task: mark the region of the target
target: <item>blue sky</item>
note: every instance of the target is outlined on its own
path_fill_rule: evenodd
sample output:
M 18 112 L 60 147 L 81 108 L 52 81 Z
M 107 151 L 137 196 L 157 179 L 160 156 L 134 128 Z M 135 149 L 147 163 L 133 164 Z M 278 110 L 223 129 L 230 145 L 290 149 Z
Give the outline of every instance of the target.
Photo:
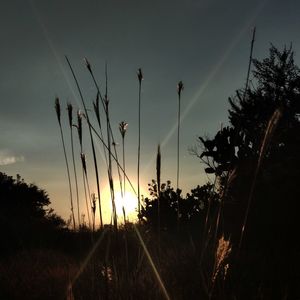
M 66 0 L 20 1 L 1 1 L 0 35 L 1 39 L 0 55 L 1 59 L 0 78 L 0 171 L 14 176 L 18 173 L 28 182 L 32 182 L 48 191 L 54 209 L 66 219 L 70 213 L 68 187 L 63 154 L 54 107 L 55 96 L 59 97 L 63 107 L 68 100 L 76 108 L 80 108 L 79 97 L 63 55 L 69 57 L 78 76 L 86 100 L 90 106 L 95 97 L 95 89 L 82 59 L 86 56 L 91 63 L 98 81 L 103 84 L 105 60 L 108 64 L 110 109 L 112 125 L 117 142 L 122 143 L 117 124 L 124 119 L 129 124 L 126 136 L 126 156 L 128 176 L 136 183 L 138 116 L 138 85 L 136 70 L 141 67 L 144 74 L 142 93 L 142 110 L 141 179 L 144 191 L 155 174 L 155 156 L 158 143 L 162 143 L 162 178 L 176 183 L 176 143 L 177 101 L 176 86 L 179 80 L 183 80 L 185 88 L 182 95 L 182 111 L 180 157 L 181 162 L 180 185 L 185 193 L 198 184 L 206 183 L 207 178 L 199 161 L 188 153 L 188 148 L 195 145 L 199 135 L 213 135 L 227 120 L 228 97 L 234 94 L 235 90 L 243 86 L 245 81 L 253 26 L 258 27 L 253 55 L 259 59 L 267 56 L 270 43 L 280 48 L 292 42 L 296 57 L 296 64 L 299 60 L 300 40 L 298 30 L 300 26 L 300 2 L 291 0 L 283 1 L 200 0 L 170 1 L 121 0 L 91 1 Z M 92 173 L 92 157 L 86 140 L 86 152 Z M 108 184 L 104 169 L 101 179 L 102 189 Z M 63 124 L 67 125 L 67 115 L 63 109 Z M 65 136 L 69 136 L 68 126 L 64 126 Z

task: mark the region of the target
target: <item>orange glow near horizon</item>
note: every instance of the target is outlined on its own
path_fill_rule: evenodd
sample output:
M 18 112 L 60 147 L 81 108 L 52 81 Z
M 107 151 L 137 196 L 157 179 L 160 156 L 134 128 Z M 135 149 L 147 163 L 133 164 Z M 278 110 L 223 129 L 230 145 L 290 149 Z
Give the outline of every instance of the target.
M 120 224 L 124 223 L 123 207 L 124 207 L 126 219 L 128 221 L 133 222 L 137 221 L 138 202 L 138 198 L 135 194 L 129 187 L 126 190 L 125 197 L 121 192 L 120 187 L 115 187 L 115 200 L 117 213 L 118 223 Z M 109 224 L 111 221 L 112 206 L 111 199 L 110 191 L 108 185 L 103 189 L 101 203 L 102 201 L 102 212 L 103 220 L 104 224 Z M 143 189 L 141 189 L 141 195 L 147 195 Z M 96 219 L 98 219 L 97 216 L 99 216 L 99 211 L 96 215 Z M 96 220 L 96 225 L 98 222 Z

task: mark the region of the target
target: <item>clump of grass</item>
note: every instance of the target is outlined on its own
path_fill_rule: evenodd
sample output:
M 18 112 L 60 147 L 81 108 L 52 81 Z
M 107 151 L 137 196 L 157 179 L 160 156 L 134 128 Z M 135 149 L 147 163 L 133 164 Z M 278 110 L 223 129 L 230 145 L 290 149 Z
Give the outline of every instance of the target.
M 94 142 L 92 132 L 91 125 L 88 112 L 82 93 L 81 89 L 79 85 L 78 81 L 71 64 L 68 58 L 66 57 L 65 57 L 77 87 L 84 110 L 85 114 L 85 117 L 87 121 L 91 143 L 93 156 L 94 166 L 96 178 L 97 191 L 99 206 L 100 227 L 102 230 L 103 226 L 102 210 L 101 203 L 101 196 L 100 192 L 99 175 L 98 168 L 97 159 Z M 91 67 L 88 61 L 86 59 L 86 67 L 91 71 Z
M 109 112 L 108 86 L 107 64 L 105 64 L 105 77 L 106 81 L 105 90 L 105 94 L 103 98 L 98 84 L 96 80 L 90 64 L 87 59 L 85 59 L 86 65 L 89 72 L 92 77 L 95 86 L 97 90 L 97 97 L 99 96 L 102 102 L 106 118 L 107 136 L 108 163 L 108 177 L 110 190 L 111 194 L 112 208 L 112 217 L 115 228 L 117 231 L 117 217 L 115 201 L 115 197 L 113 177 L 112 170 L 112 162 L 111 141 L 112 139 L 114 146 L 115 144 L 113 137 L 110 123 Z M 93 107 L 97 109 L 96 113 L 99 124 L 100 124 L 99 102 L 98 100 L 98 105 Z M 118 166 L 119 179 L 121 183 L 119 168 Z M 101 140 L 103 143 L 103 134 Z M 116 148 L 115 151 L 116 154 Z M 121 189 L 122 191 L 122 186 Z

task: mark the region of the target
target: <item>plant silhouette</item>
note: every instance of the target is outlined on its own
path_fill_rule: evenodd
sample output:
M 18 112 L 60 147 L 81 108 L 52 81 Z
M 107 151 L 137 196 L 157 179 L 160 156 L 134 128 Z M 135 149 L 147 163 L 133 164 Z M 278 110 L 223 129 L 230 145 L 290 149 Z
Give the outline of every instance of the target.
M 17 179 L 0 172 L 0 228 L 2 240 L 0 248 L 3 253 L 14 249 L 21 248 L 38 243 L 44 234 L 53 232 L 54 230 L 65 226 L 65 222 L 49 208 L 50 202 L 48 195 L 43 189 L 41 189 L 34 184 L 27 184 L 18 174 Z
M 140 221 L 147 226 L 155 230 L 160 227 L 164 231 L 172 232 L 177 230 L 178 212 L 178 205 L 179 203 L 180 215 L 180 229 L 183 230 L 187 229 L 191 231 L 198 231 L 204 224 L 209 202 L 213 205 L 210 212 L 212 216 L 216 210 L 218 199 L 218 194 L 213 191 L 213 185 L 209 183 L 202 186 L 198 186 L 189 193 L 187 194 L 185 198 L 181 195 L 181 189 L 177 193 L 172 186 L 170 181 L 161 184 L 159 189 L 156 181 L 152 179 L 152 182 L 148 184 L 150 196 L 150 198 L 144 198 L 141 212 L 139 216 Z M 159 207 L 159 215 L 158 212 L 158 205 Z
M 239 260 L 242 266 L 239 270 L 247 278 L 259 278 L 257 264 L 265 264 L 264 273 L 262 281 L 272 282 L 271 287 L 273 295 L 280 294 L 279 289 L 284 285 L 291 287 L 296 280 L 291 270 L 296 258 L 299 247 L 295 245 L 294 239 L 297 234 L 297 199 L 298 187 L 294 184 L 300 180 L 299 158 L 300 144 L 299 132 L 300 128 L 299 116 L 300 112 L 300 69 L 295 65 L 293 50 L 286 47 L 281 51 L 271 44 L 269 56 L 261 61 L 254 59 L 251 83 L 246 90 L 242 89 L 237 90 L 234 96 L 229 98 L 229 119 L 230 125 L 218 131 L 214 138 L 199 137 L 203 152 L 192 151 L 206 164 L 205 172 L 218 176 L 220 185 L 223 191 L 224 205 L 222 212 L 222 227 L 220 231 L 231 237 L 236 247 L 240 244 L 241 256 Z M 235 276 L 242 276 L 236 269 Z M 240 243 L 243 236 L 243 244 Z

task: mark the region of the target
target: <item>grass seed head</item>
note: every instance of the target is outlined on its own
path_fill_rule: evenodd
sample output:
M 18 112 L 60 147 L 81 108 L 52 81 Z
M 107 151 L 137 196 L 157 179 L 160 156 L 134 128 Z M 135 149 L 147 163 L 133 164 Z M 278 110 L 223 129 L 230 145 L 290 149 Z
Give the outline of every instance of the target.
M 77 126 L 78 134 L 81 147 L 82 145 L 82 116 L 80 110 L 78 110 L 77 113 Z
M 119 129 L 122 136 L 122 138 L 124 138 L 128 125 L 129 124 L 124 121 L 123 121 L 119 123 Z
M 143 76 L 142 69 L 140 68 L 139 67 L 137 74 L 139 82 L 142 83 L 140 82 L 144 79 Z
M 73 113 L 72 115 L 73 109 L 73 107 L 71 103 L 68 103 L 67 106 L 68 116 L 69 120 L 69 124 L 72 129 L 73 117 Z
M 182 90 L 183 92 L 184 86 L 182 81 L 178 81 L 180 82 L 177 84 L 177 90 L 179 97 L 180 97 Z
M 61 111 L 59 99 L 57 96 L 55 99 L 55 108 L 57 116 L 57 118 L 60 126 L 61 124 Z
M 96 98 L 96 102 L 93 102 L 93 104 L 94 112 L 95 112 L 98 123 L 100 123 L 100 114 L 99 99 L 99 92 L 97 92 Z
M 92 206 L 91 204 L 92 210 L 92 212 L 95 217 L 96 207 L 96 198 L 95 193 L 93 193 L 91 194 L 92 202 Z
M 108 109 L 109 99 L 106 93 L 104 97 L 104 101 L 106 108 L 107 109 Z
M 81 153 L 81 158 L 82 164 L 85 174 L 87 174 L 86 159 L 85 154 L 83 153 Z
M 228 259 L 230 254 L 232 250 L 232 247 L 230 241 L 225 239 L 222 235 L 218 242 L 218 248 L 217 248 L 215 257 L 216 261 L 214 270 L 212 278 L 212 282 L 215 282 L 216 279 L 221 270 L 225 271 L 224 272 L 224 277 L 228 271 L 229 264 L 228 263 Z

